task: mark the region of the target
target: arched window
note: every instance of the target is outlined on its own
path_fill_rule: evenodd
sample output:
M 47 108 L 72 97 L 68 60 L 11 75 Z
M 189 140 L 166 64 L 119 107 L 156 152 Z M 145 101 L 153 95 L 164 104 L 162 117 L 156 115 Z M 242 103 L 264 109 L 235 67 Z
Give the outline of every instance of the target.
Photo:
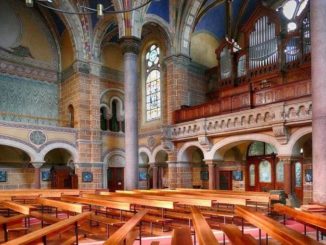
M 259 141 L 254 141 L 249 147 L 248 152 L 248 156 L 258 156 L 267 155 L 276 154 L 277 152 L 274 146 L 270 144 Z
M 253 164 L 251 164 L 249 168 L 249 173 L 250 177 L 249 178 L 249 182 L 250 186 L 255 186 L 255 165 Z
M 284 163 L 283 161 L 279 161 L 276 166 L 276 182 L 284 182 Z
M 101 130 L 107 130 L 107 119 L 106 114 L 107 116 L 107 111 L 105 107 L 101 107 L 100 110 L 100 124 Z
M 269 161 L 265 160 L 264 160 L 260 162 L 259 167 L 259 181 L 262 182 L 266 183 L 270 183 L 272 182 L 271 173 L 271 163 Z
M 113 132 L 119 132 L 120 130 L 120 125 L 118 120 L 117 111 L 117 100 L 113 100 L 111 105 L 112 107 L 112 117 L 110 118 L 109 125 L 109 130 Z
M 72 105 L 69 105 L 68 108 L 68 119 L 69 127 L 74 128 L 74 109 Z
M 145 105 L 146 111 L 146 121 L 149 121 L 161 118 L 161 93 L 160 87 L 161 83 L 160 62 L 160 48 L 156 44 L 152 44 L 146 53 L 145 60 L 145 67 L 146 67 L 145 71 L 146 77 L 145 82 L 145 93 L 146 101 Z

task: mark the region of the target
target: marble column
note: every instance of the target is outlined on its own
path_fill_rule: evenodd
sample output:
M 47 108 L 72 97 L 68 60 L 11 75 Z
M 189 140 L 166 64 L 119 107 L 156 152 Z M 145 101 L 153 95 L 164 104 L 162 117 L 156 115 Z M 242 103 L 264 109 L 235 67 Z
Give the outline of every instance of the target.
M 291 160 L 291 156 L 278 156 L 279 160 L 283 162 L 284 164 L 284 190 L 286 194 L 291 194 L 292 192 L 292 177 Z
M 42 166 L 44 162 L 32 162 L 31 164 L 33 165 L 34 169 L 34 180 L 33 187 L 36 189 L 40 189 L 41 187 L 40 179 L 41 179 L 40 173 L 40 169 Z
M 124 38 L 121 40 L 124 59 L 124 74 L 125 106 L 125 152 L 126 164 L 124 170 L 124 181 L 126 190 L 130 190 L 138 188 L 138 89 L 137 66 L 137 59 L 139 47 L 139 40 L 135 38 Z
M 319 203 L 326 203 L 326 153 L 325 149 L 326 135 L 326 95 L 325 97 L 326 89 L 326 32 L 326 0 L 314 0 L 310 1 L 311 25 L 311 59 L 312 81 L 312 101 L 313 107 L 312 130 L 313 160 L 313 201 Z
M 212 190 L 216 189 L 216 175 L 215 164 L 213 160 L 204 160 L 207 165 L 208 165 L 209 181 L 209 189 Z

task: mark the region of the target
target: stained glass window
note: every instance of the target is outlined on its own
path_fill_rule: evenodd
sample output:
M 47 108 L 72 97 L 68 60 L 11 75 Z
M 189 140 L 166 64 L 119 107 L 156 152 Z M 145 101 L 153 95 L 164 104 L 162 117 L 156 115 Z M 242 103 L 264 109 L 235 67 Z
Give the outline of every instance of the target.
M 279 182 L 284 182 L 284 163 L 283 161 L 279 161 L 276 166 L 276 181 Z
M 251 164 L 249 168 L 250 182 L 250 186 L 255 186 L 255 165 L 253 164 Z
M 260 182 L 269 183 L 271 183 L 271 165 L 269 161 L 265 160 L 264 160 L 260 162 L 259 167 L 259 178 Z
M 145 105 L 146 109 L 146 120 L 149 121 L 157 119 L 161 117 L 161 94 L 160 85 L 161 81 L 160 76 L 160 49 L 157 45 L 153 44 L 148 50 L 145 57 L 146 75 L 145 89 L 146 97 L 146 101 Z

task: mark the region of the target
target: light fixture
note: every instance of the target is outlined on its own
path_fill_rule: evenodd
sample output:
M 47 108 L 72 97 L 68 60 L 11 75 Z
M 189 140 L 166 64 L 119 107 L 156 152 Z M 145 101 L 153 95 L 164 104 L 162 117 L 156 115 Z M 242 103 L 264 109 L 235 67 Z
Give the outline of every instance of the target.
M 33 0 L 26 0 L 26 6 L 29 7 L 33 7 L 34 3 L 33 4 Z
M 300 154 L 303 155 L 303 148 L 300 148 Z
M 101 17 L 106 14 L 115 14 L 131 12 L 140 9 L 154 1 L 157 2 L 161 1 L 159 0 L 148 0 L 144 3 L 132 8 L 128 9 L 124 9 L 116 11 L 112 10 L 113 6 L 113 4 L 107 5 L 109 6 L 104 7 L 104 5 L 99 3 L 97 4 L 96 9 L 81 5 L 77 5 L 80 10 L 75 12 L 69 11 L 63 9 L 57 8 L 47 4 L 47 3 L 51 3 L 54 1 L 52 0 L 25 0 L 26 6 L 28 7 L 32 7 L 34 6 L 34 2 L 38 5 L 45 8 L 61 13 L 68 14 L 75 14 L 79 15 L 92 14 L 97 14 L 97 17 Z
M 103 17 L 103 5 L 101 4 L 97 4 L 97 16 L 98 18 Z

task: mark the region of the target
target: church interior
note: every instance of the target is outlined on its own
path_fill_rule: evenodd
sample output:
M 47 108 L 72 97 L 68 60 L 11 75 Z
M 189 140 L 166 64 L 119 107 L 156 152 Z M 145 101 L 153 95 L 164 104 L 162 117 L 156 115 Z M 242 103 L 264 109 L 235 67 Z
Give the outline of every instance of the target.
M 0 225 L 0 244 L 104 244 L 187 245 L 236 244 L 326 244 L 326 106 L 326 0 L 0 0 Z

